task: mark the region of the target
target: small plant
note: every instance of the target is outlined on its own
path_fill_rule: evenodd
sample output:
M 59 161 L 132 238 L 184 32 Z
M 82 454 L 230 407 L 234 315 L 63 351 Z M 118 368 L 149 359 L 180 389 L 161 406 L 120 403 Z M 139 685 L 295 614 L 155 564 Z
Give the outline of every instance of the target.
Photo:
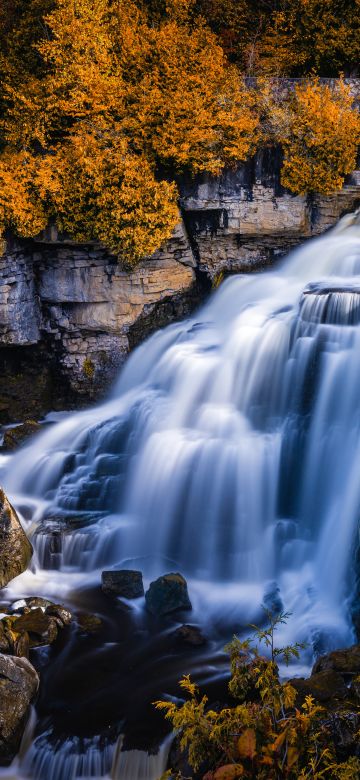
M 83 367 L 83 372 L 86 377 L 90 380 L 92 380 L 94 376 L 95 372 L 95 367 L 93 361 L 89 358 L 88 357 L 84 360 Z
M 243 640 L 236 637 L 225 648 L 230 657 L 230 671 L 229 692 L 237 703 L 216 711 L 210 708 L 206 696 L 201 696 L 198 688 L 187 675 L 180 682 L 180 686 L 189 696 L 180 706 L 172 702 L 160 701 L 154 703 L 157 709 L 163 711 L 175 730 L 180 733 L 180 746 L 187 754 L 189 765 L 205 780 L 235 780 L 239 778 L 256 778 L 260 780 L 305 780 L 325 778 L 360 778 L 360 761 L 354 757 L 344 764 L 336 764 L 334 747 L 329 734 L 322 721 L 323 709 L 316 704 L 312 696 L 307 696 L 301 707 L 295 706 L 296 692 L 290 682 L 280 682 L 277 662 L 282 659 L 287 665 L 292 657 L 297 658 L 303 645 L 298 644 L 279 648 L 275 646 L 274 635 L 277 628 L 290 617 L 285 613 L 274 615 L 267 611 L 268 625 L 265 629 L 253 626 L 255 637 Z M 270 658 L 260 654 L 260 645 L 266 645 Z M 171 774 L 167 776 L 181 780 L 181 774 Z

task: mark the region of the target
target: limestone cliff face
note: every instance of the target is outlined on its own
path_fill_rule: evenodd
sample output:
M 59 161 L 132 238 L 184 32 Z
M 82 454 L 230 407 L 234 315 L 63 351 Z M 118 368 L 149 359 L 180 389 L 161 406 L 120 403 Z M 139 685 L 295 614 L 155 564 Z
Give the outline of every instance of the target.
M 100 397 L 111 383 L 130 348 L 156 328 L 187 314 L 196 306 L 219 272 L 224 271 L 229 273 L 258 270 L 273 263 L 295 245 L 330 228 L 342 214 L 352 211 L 360 204 L 360 172 L 355 172 L 341 191 L 329 197 L 294 197 L 282 190 L 279 183 L 280 160 L 277 153 L 268 151 L 218 178 L 204 176 L 179 182 L 181 193 L 181 219 L 172 239 L 150 258 L 146 258 L 132 271 L 126 271 L 101 247 L 93 245 L 77 245 L 62 238 L 52 229 L 35 241 L 9 241 L 7 251 L 0 261 L 0 422 L 36 415 L 53 407 L 62 407 Z

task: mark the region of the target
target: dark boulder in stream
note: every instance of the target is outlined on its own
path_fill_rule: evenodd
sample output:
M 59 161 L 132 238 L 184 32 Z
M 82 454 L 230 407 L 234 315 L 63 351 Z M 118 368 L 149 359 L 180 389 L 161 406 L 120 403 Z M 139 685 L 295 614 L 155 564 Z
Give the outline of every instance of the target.
M 32 555 L 32 547 L 21 525 L 16 512 L 9 502 L 3 490 L 0 487 L 0 588 L 5 587 L 9 582 L 27 569 Z
M 187 624 L 183 624 L 174 632 L 174 636 L 175 640 L 181 644 L 197 647 L 204 646 L 206 643 L 206 639 L 201 630 L 198 626 Z
M 102 589 L 105 594 L 111 596 L 119 596 L 128 599 L 138 598 L 144 595 L 144 589 L 142 575 L 141 571 L 133 570 L 111 570 L 102 572 Z
M 27 659 L 14 657 L 0 654 L 0 765 L 9 765 L 18 751 L 21 739 L 26 723 L 29 707 L 37 692 L 39 684 L 39 679 L 36 671 Z
M 151 583 L 149 588 L 145 595 L 147 609 L 155 616 L 162 616 L 180 610 L 191 610 L 192 606 L 189 598 L 186 580 L 180 573 L 170 573 L 160 577 Z

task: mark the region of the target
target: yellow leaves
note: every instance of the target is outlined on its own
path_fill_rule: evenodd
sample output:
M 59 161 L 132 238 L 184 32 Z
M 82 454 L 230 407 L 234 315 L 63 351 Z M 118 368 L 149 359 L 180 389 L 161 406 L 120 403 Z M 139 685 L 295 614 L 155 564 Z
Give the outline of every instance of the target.
M 183 689 L 193 697 L 195 697 L 198 693 L 198 687 L 197 685 L 191 682 L 190 677 L 189 675 L 185 675 L 181 680 L 179 684 L 182 689 Z
M 224 765 L 216 770 L 214 774 L 214 780 L 238 780 L 236 779 L 244 776 L 244 769 L 241 764 L 227 764 L 229 765 Z
M 294 747 L 290 746 L 288 749 L 287 754 L 286 765 L 288 770 L 291 770 L 297 763 L 299 759 L 299 751 Z
M 288 732 L 288 728 L 284 728 L 284 730 L 279 733 L 275 740 L 271 745 L 271 750 L 274 752 L 278 752 L 282 747 L 287 737 Z
M 254 149 L 258 120 L 255 101 L 246 91 L 235 70 L 229 67 L 215 36 L 203 22 L 193 23 L 193 0 L 168 0 L 166 13 L 158 25 L 151 24 L 144 9 L 131 0 L 75 0 L 59 0 L 45 20 L 51 33 L 36 47 L 48 69 L 41 80 L 29 76 L 22 86 L 7 85 L 8 106 L 4 127 L 10 155 L 26 148 L 34 168 L 32 175 L 17 177 L 14 202 L 10 201 L 11 182 L 3 196 L 1 224 L 10 225 L 23 235 L 34 235 L 45 226 L 47 211 L 76 241 L 97 240 L 103 243 L 128 266 L 153 253 L 171 234 L 178 220 L 177 189 L 174 183 L 156 180 L 155 171 L 161 164 L 172 168 L 219 173 L 226 162 L 243 159 Z
M 16 75 L 16 62 L 5 68 L 3 137 L 7 148 L 0 160 L 0 228 L 8 226 L 21 235 L 37 235 L 51 215 L 76 241 L 99 240 L 129 266 L 155 251 L 170 237 L 178 219 L 177 188 L 167 177 L 181 170 L 219 174 L 223 167 L 248 158 L 260 143 L 280 142 L 284 148 L 283 184 L 295 192 L 329 192 L 341 186 L 345 174 L 353 167 L 360 133 L 358 113 L 352 108 L 351 97 L 342 83 L 335 91 L 316 82 L 297 88 L 288 105 L 264 81 L 258 94 L 247 88 L 237 69 L 229 64 L 217 37 L 197 14 L 198 4 L 191 0 L 168 0 L 162 4 L 140 3 L 133 0 L 56 0 L 32 0 L 36 18 L 49 33 L 32 50 L 40 65 Z M 211 12 L 217 20 L 224 15 L 237 30 L 248 28 L 245 5 L 234 0 L 211 0 Z M 276 12 L 279 32 L 286 37 L 290 29 L 288 8 Z M 20 0 L 14 0 L 14 20 L 20 19 L 22 30 L 27 17 Z M 244 690 L 247 671 L 242 667 L 232 686 Z M 262 685 L 264 702 L 271 694 L 271 679 Z M 14 21 L 10 32 L 18 50 L 19 42 Z M 165 171 L 164 180 L 158 180 L 158 170 Z M 284 691 L 290 707 L 292 693 Z
M 283 692 L 283 696 L 284 706 L 287 709 L 293 707 L 296 699 L 296 691 L 294 687 L 289 683 L 285 683 L 282 688 Z
M 256 752 L 256 735 L 254 729 L 250 728 L 244 731 L 238 740 L 237 744 L 237 748 L 240 758 L 251 759 L 255 758 Z

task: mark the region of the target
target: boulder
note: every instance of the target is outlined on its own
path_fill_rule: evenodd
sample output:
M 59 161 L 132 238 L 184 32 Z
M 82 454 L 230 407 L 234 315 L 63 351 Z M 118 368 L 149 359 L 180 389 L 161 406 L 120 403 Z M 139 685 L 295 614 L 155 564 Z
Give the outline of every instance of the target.
M 49 616 L 54 618 L 57 624 L 61 628 L 70 624 L 72 620 L 72 615 L 70 611 L 64 606 L 59 604 L 50 604 L 46 609 L 46 614 Z
M 142 575 L 141 571 L 131 570 L 111 570 L 102 572 L 102 589 L 105 594 L 111 596 L 120 596 L 124 598 L 131 599 L 140 597 L 144 595 L 144 589 Z
M 96 634 L 102 627 L 103 623 L 100 617 L 96 615 L 88 613 L 81 612 L 76 614 L 76 619 L 79 629 L 81 633 L 90 634 Z
M 290 680 L 291 685 L 294 687 L 298 694 L 298 700 L 303 701 L 307 695 L 313 696 L 315 700 L 321 704 L 334 704 L 344 700 L 348 697 L 349 693 L 348 689 L 340 673 L 331 669 L 326 669 L 311 675 L 311 677 L 306 679 L 302 678 L 294 678 Z
M 58 632 L 58 626 L 55 617 L 49 616 L 40 608 L 36 608 L 14 619 L 11 625 L 12 631 L 21 635 L 27 633 L 29 637 L 29 643 L 30 647 L 36 647 L 43 645 L 51 644 L 57 638 Z
M 345 761 L 354 754 L 360 757 L 359 735 L 360 725 L 360 713 L 357 707 L 350 709 L 341 709 L 328 713 L 328 715 L 322 722 L 322 724 L 330 734 L 336 748 L 337 759 Z M 359 776 L 354 774 L 354 780 Z
M 28 420 L 21 424 L 5 430 L 3 440 L 3 450 L 12 451 L 16 449 L 41 430 L 42 426 L 34 420 Z
M 348 648 L 336 650 L 329 653 L 318 658 L 313 667 L 312 674 L 328 670 L 333 670 L 341 674 L 351 676 L 360 674 L 360 645 L 354 645 Z
M 151 583 L 149 588 L 145 595 L 146 606 L 150 613 L 156 616 L 162 616 L 180 610 L 191 610 L 192 606 L 188 594 L 187 584 L 185 578 L 179 573 L 170 573 L 160 577 Z
M 0 588 L 4 587 L 10 581 L 26 570 L 30 561 L 32 554 L 32 547 L 21 525 L 18 517 L 15 511 L 9 502 L 3 490 L 0 487 Z
M 7 765 L 11 762 L 18 751 L 21 739 L 26 723 L 29 706 L 38 691 L 39 679 L 36 671 L 27 659 L 14 657 L 0 654 L 0 765 Z
M 202 646 L 206 643 L 206 639 L 202 633 L 199 627 L 187 624 L 184 624 L 177 629 L 174 633 L 174 637 L 179 643 L 189 645 L 195 647 Z
M 0 651 L 19 657 L 28 657 L 29 649 L 40 646 L 50 644 L 57 638 L 58 632 L 71 622 L 72 618 L 71 612 L 62 605 L 54 604 L 48 600 L 40 597 L 30 597 L 14 603 L 11 608 L 11 612 L 3 617 L 0 621 Z

